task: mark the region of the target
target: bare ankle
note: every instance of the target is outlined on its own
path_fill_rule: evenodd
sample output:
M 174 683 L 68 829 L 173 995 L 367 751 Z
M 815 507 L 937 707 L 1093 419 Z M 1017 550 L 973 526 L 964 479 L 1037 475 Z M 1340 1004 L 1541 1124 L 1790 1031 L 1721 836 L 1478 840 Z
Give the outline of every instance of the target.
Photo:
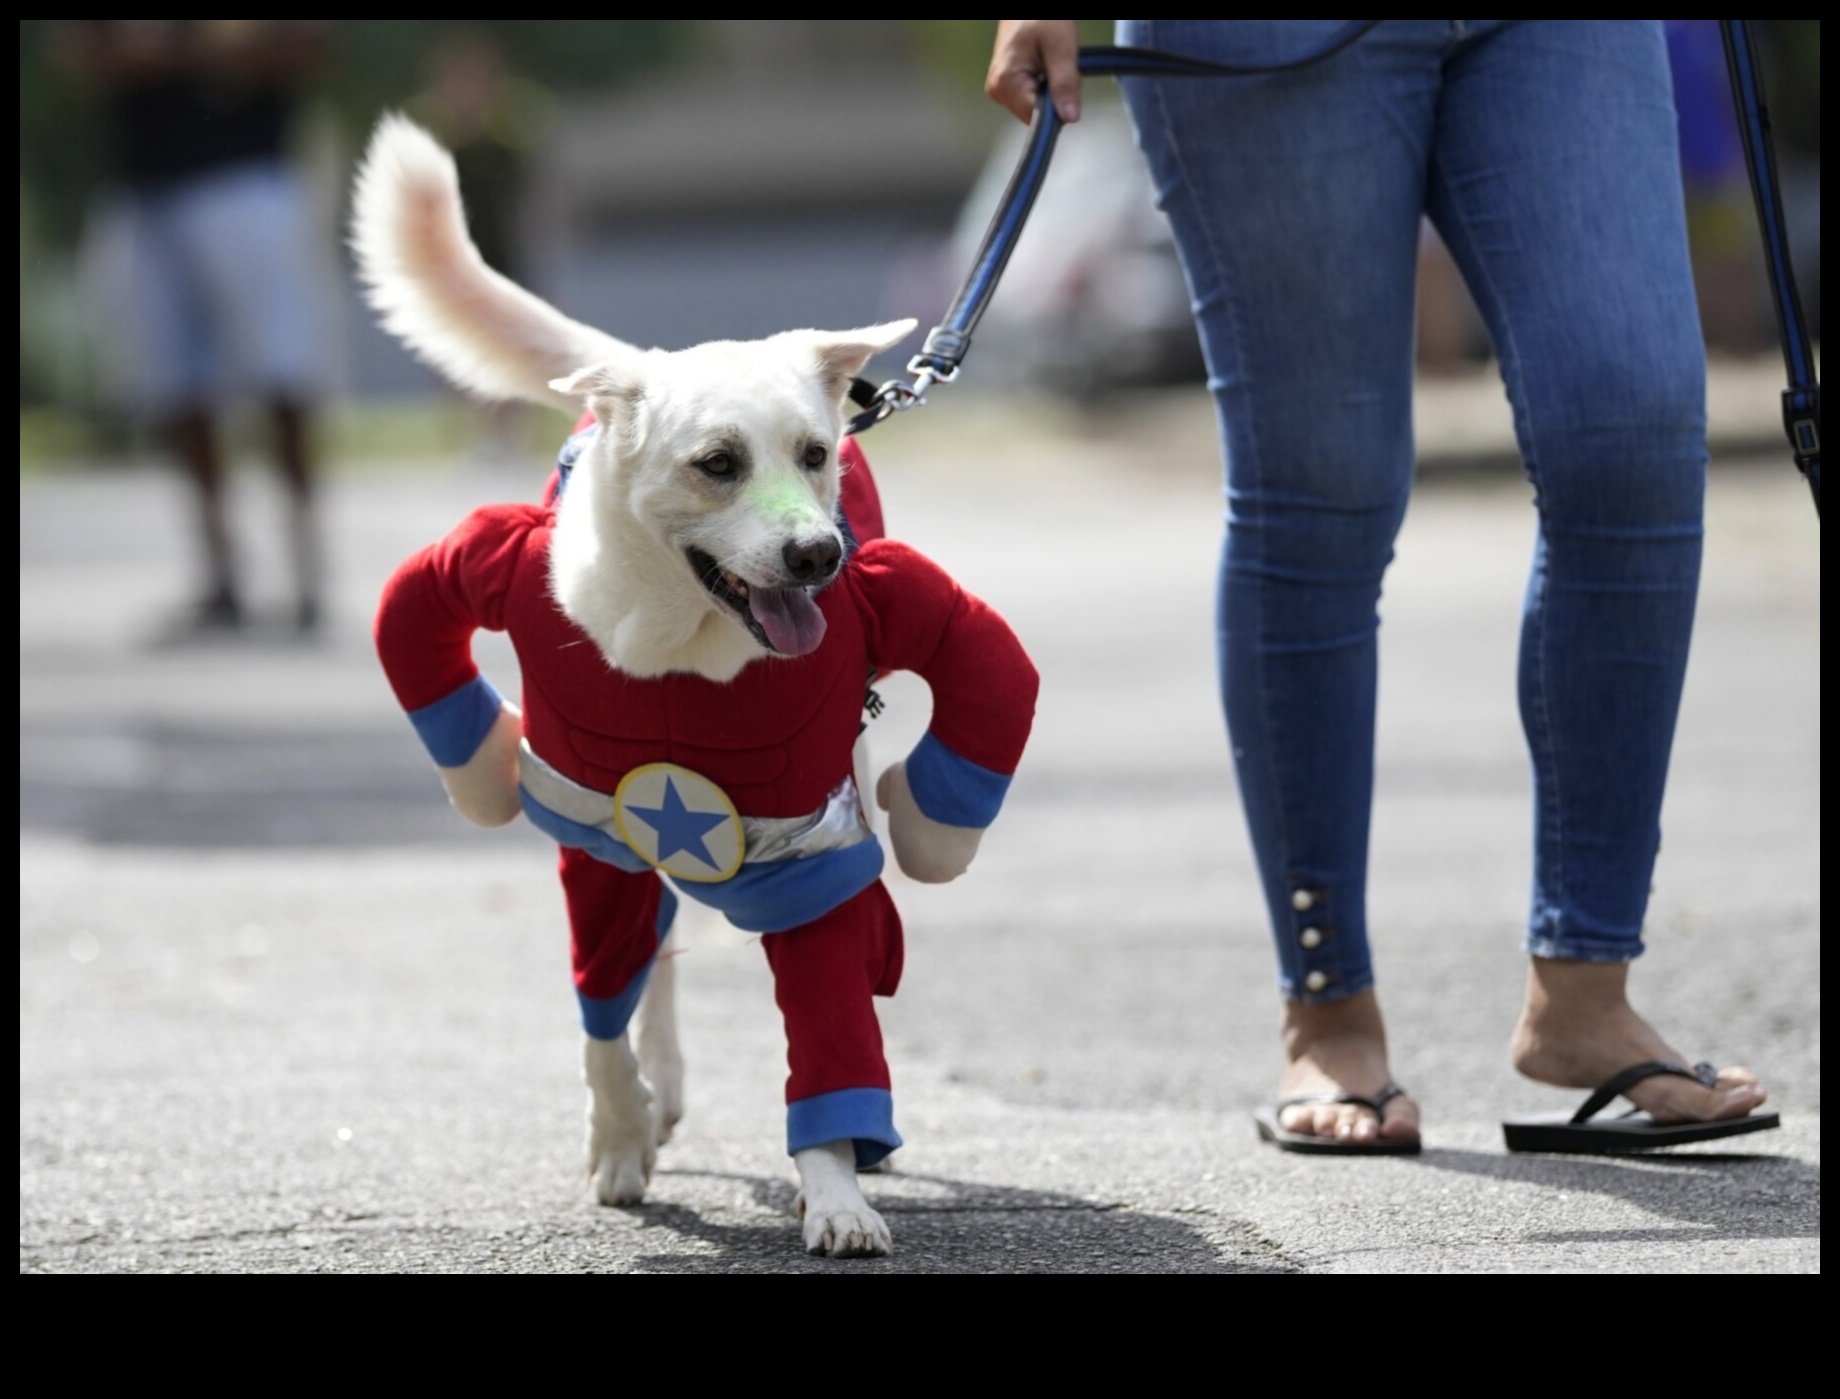
M 1525 1004 L 1511 1043 L 1511 1060 L 1518 1072 L 1535 1080 L 1565 1086 L 1588 1086 L 1642 1059 L 1675 1057 L 1655 1029 L 1631 1007 L 1627 992 L 1629 964 L 1531 958 Z
M 1533 957 L 1529 961 L 1527 1008 L 1532 1013 L 1599 1015 L 1605 1011 L 1627 1007 L 1628 962 L 1612 963 Z
M 1384 1023 L 1374 990 L 1369 989 L 1353 996 L 1330 1002 L 1312 1003 L 1290 1000 L 1281 1004 L 1280 1031 L 1287 1061 L 1295 1062 L 1331 1042 L 1369 1045 L 1383 1059 L 1386 1053 L 1386 1037 Z

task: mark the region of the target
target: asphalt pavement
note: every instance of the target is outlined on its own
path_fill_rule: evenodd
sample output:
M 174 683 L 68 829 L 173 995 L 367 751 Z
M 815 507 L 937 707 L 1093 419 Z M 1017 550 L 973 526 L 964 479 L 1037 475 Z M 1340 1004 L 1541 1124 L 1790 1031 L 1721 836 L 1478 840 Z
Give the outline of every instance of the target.
M 949 396 L 867 439 L 893 532 L 933 555 L 1009 617 L 1044 673 L 1038 727 L 1007 807 L 968 877 L 943 889 L 889 879 L 909 931 L 905 985 L 883 1012 L 905 1149 L 865 1187 L 895 1232 L 893 1258 L 841 1264 L 802 1256 L 783 1137 L 783 1043 L 758 940 L 700 914 L 686 918 L 679 993 L 689 1067 L 688 1113 L 640 1208 L 595 1207 L 583 1177 L 579 1044 L 552 848 L 527 826 L 476 832 L 452 814 L 374 665 L 367 619 L 388 570 L 479 502 L 534 494 L 545 464 L 410 462 L 334 473 L 326 496 L 336 588 L 324 637 L 304 644 L 286 630 L 279 565 L 255 558 L 257 593 L 278 615 L 236 642 L 169 644 L 160 634 L 190 583 L 180 484 L 146 465 L 28 475 L 21 482 L 20 1257 L 21 1271 L 1808 1272 L 1819 1271 L 1819 531 L 1785 454 L 1729 432 L 1714 455 L 1705 581 L 1636 1002 L 1692 1056 L 1750 1064 L 1770 1084 L 1783 1130 L 1642 1159 L 1508 1156 L 1500 1116 L 1568 1105 L 1574 1096 L 1520 1081 L 1505 1060 L 1524 969 L 1518 947 L 1530 858 L 1527 773 L 1514 702 L 1516 629 L 1535 512 L 1509 456 L 1498 394 L 1428 390 L 1423 471 L 1385 595 L 1371 919 L 1399 1077 L 1424 1104 L 1427 1149 L 1418 1159 L 1356 1160 L 1287 1157 L 1256 1142 L 1249 1111 L 1271 1091 L 1276 1065 L 1271 959 L 1214 693 L 1210 606 L 1221 502 L 1205 407 L 1195 393 L 1154 395 L 1084 416 Z M 925 688 L 903 677 L 868 735 L 879 765 L 905 752 L 926 726 Z M 271 478 L 249 470 L 235 483 L 249 545 L 280 537 Z M 516 682 L 508 647 L 489 637 L 478 653 L 504 689 Z

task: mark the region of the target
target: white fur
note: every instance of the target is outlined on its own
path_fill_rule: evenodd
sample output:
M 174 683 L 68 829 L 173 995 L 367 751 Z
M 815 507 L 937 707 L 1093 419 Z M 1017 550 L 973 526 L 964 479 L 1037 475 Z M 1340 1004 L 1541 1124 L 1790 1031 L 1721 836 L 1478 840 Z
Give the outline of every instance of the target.
M 477 751 L 467 763 L 457 768 L 436 768 L 451 803 L 459 813 L 474 824 L 491 827 L 506 825 L 520 813 L 518 764 L 521 733 L 521 710 L 508 700 L 503 701 L 500 714 Z
M 595 1196 L 603 1205 L 620 1206 L 641 1202 L 656 1159 L 656 1143 L 650 1109 L 652 1095 L 643 1081 L 627 1034 L 610 1041 L 587 1037 L 584 1048 L 584 1078 L 589 1090 L 588 1135 L 588 1169 Z
M 806 1252 L 837 1257 L 886 1256 L 892 1252 L 891 1234 L 881 1216 L 869 1205 L 858 1184 L 853 1147 L 849 1141 L 837 1141 L 802 1150 L 793 1155 L 802 1185 L 797 1207 L 802 1223 Z
M 912 321 L 839 333 L 800 331 L 749 342 L 716 342 L 585 368 L 557 382 L 558 389 L 579 395 L 604 428 L 576 463 L 551 543 L 552 585 L 559 603 L 617 668 L 640 677 L 686 670 L 723 682 L 766 654 L 745 628 L 697 582 L 684 553 L 693 546 L 756 588 L 790 584 L 782 557 L 785 545 L 840 540 L 834 521 L 839 485 L 836 451 L 847 384 L 871 354 L 911 332 Z M 713 481 L 693 464 L 722 448 L 746 456 L 748 476 L 738 485 Z M 819 471 L 802 466 L 799 455 L 812 442 L 824 446 L 828 457 Z
M 485 398 L 519 398 L 592 411 L 603 429 L 575 465 L 551 540 L 551 587 L 561 609 L 590 636 L 610 666 L 642 678 L 683 671 L 726 682 L 752 662 L 772 659 L 733 611 L 703 587 L 687 557 L 693 547 L 752 589 L 794 587 L 785 550 L 840 541 L 835 521 L 843 407 L 850 382 L 872 355 L 912 334 L 913 320 L 838 332 L 798 330 L 751 342 L 712 342 L 676 352 L 642 350 L 569 318 L 486 267 L 467 234 L 453 161 L 428 134 L 398 115 L 380 121 L 357 178 L 351 240 L 371 303 L 387 328 L 462 388 Z M 628 1038 L 586 1041 L 583 1072 L 589 1091 L 588 1168 L 596 1199 L 623 1206 L 642 1200 L 659 1147 L 683 1113 L 683 1061 L 675 1023 L 673 966 L 663 949 L 640 1004 L 637 1054 Z M 806 1248 L 836 1256 L 887 1254 L 889 1232 L 856 1185 L 852 1146 L 844 1140 L 797 1153 Z M 517 709 L 508 704 L 477 755 L 461 768 L 441 770 L 451 801 L 470 821 L 499 825 L 517 815 Z M 898 860 L 913 851 L 919 878 L 953 878 L 976 850 L 919 814 L 896 767 L 890 822 Z M 728 453 L 743 470 L 725 480 L 705 468 L 715 452 Z M 805 459 L 814 443 L 826 454 L 815 469 Z
M 684 670 L 723 682 L 764 652 L 742 624 L 696 580 L 684 553 L 692 545 L 753 586 L 785 587 L 784 545 L 837 538 L 834 517 L 838 488 L 836 455 L 847 388 L 870 356 L 912 334 L 913 320 L 842 332 L 792 331 L 754 342 L 715 341 L 677 352 L 643 351 L 570 319 L 486 266 L 468 236 L 452 159 L 425 131 L 398 115 L 380 121 L 356 181 L 351 240 L 370 299 L 388 328 L 460 386 L 484 397 L 516 397 L 591 409 L 605 428 L 573 473 L 550 550 L 557 601 L 616 667 L 641 678 Z M 749 476 L 740 490 L 713 485 L 692 463 L 724 443 L 746 456 Z M 811 440 L 826 445 L 829 457 L 819 471 L 803 468 L 798 456 Z
M 520 398 L 567 406 L 569 401 L 549 388 L 549 381 L 584 363 L 634 353 L 624 342 L 574 321 L 486 266 L 467 232 L 452 157 L 419 126 L 393 114 L 380 120 L 356 179 L 350 241 L 371 302 L 385 326 L 459 386 L 487 399 Z

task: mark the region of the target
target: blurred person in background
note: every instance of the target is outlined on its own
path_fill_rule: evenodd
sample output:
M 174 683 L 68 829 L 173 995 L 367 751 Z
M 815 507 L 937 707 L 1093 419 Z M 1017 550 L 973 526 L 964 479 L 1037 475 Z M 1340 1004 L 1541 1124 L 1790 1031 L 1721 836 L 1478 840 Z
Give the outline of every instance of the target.
M 1412 1151 L 1419 1145 L 1419 1107 L 1393 1080 L 1366 929 L 1367 858 L 1374 771 L 1378 598 L 1411 487 L 1415 267 L 1428 214 L 1476 298 L 1501 366 L 1540 520 L 1522 627 L 1519 704 L 1533 765 L 1535 846 L 1525 1002 L 1509 1048 L 1516 1070 L 1542 1084 L 1617 1088 L 1657 1123 L 1712 1123 L 1731 1133 L 1768 1095 L 1749 1070 L 1690 1065 L 1628 1001 L 1628 964 L 1639 955 L 1699 579 L 1706 457 L 1705 362 L 1688 248 L 1668 50 L 1660 22 L 1386 21 L 1326 61 L 1289 72 L 1230 78 L 1123 78 L 1125 96 L 1184 266 L 1216 405 L 1229 503 L 1217 609 L 1221 691 L 1239 783 L 1277 953 L 1283 1059 L 1277 1097 L 1260 1112 L 1261 1133 L 1287 1150 Z M 1267 68 L 1321 50 L 1346 32 L 1346 21 L 1143 21 L 1119 22 L 1117 43 Z M 1065 121 L 1080 115 L 1075 21 L 1001 21 L 985 84 L 988 95 L 1027 123 L 1043 86 Z M 1568 1150 L 1617 1150 L 1603 1122 Z
M 265 404 L 289 501 L 288 550 L 294 586 L 294 625 L 306 633 L 320 622 L 323 586 L 311 435 L 313 406 L 323 392 L 327 361 L 323 259 L 307 190 L 287 159 L 290 129 L 303 83 L 319 68 L 328 46 L 325 25 L 315 21 L 69 21 L 57 30 L 60 56 L 101 95 L 111 137 L 114 187 L 92 232 L 96 337 L 111 375 L 133 411 L 149 420 L 178 457 L 193 488 L 204 575 L 201 594 L 181 624 L 181 634 L 236 630 L 248 616 L 226 509 L 221 419 L 231 399 L 253 395 Z

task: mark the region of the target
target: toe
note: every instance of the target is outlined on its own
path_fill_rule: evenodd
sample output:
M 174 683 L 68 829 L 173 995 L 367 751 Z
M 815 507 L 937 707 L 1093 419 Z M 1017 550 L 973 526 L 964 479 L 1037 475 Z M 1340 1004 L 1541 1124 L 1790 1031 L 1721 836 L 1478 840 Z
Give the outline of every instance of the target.
M 1408 1097 L 1397 1097 L 1385 1104 L 1385 1116 L 1378 1128 L 1377 1136 L 1390 1141 L 1402 1141 L 1417 1140 L 1420 1135 L 1419 1111 L 1416 1103 Z
M 1280 1126 L 1286 1131 L 1301 1135 L 1320 1135 L 1319 1118 L 1323 1113 L 1319 1105 L 1304 1104 L 1291 1106 L 1282 1110 L 1279 1115 Z
M 1340 1116 L 1337 1127 L 1337 1137 L 1356 1143 L 1371 1142 L 1377 1138 L 1380 1124 L 1372 1112 L 1350 1105 Z
M 1768 1092 L 1748 1069 L 1736 1066 L 1720 1071 L 1713 1087 L 1709 1088 L 1689 1080 L 1672 1076 L 1654 1078 L 1636 1086 L 1628 1095 L 1631 1101 L 1649 1112 L 1654 1121 L 1665 1124 L 1696 1121 L 1717 1121 L 1746 1116 L 1768 1101 Z
M 1719 1073 L 1716 1086 L 1712 1091 L 1717 1100 L 1712 1115 L 1715 1120 L 1747 1115 L 1765 1103 L 1768 1098 L 1767 1089 L 1745 1068 L 1732 1068 Z

